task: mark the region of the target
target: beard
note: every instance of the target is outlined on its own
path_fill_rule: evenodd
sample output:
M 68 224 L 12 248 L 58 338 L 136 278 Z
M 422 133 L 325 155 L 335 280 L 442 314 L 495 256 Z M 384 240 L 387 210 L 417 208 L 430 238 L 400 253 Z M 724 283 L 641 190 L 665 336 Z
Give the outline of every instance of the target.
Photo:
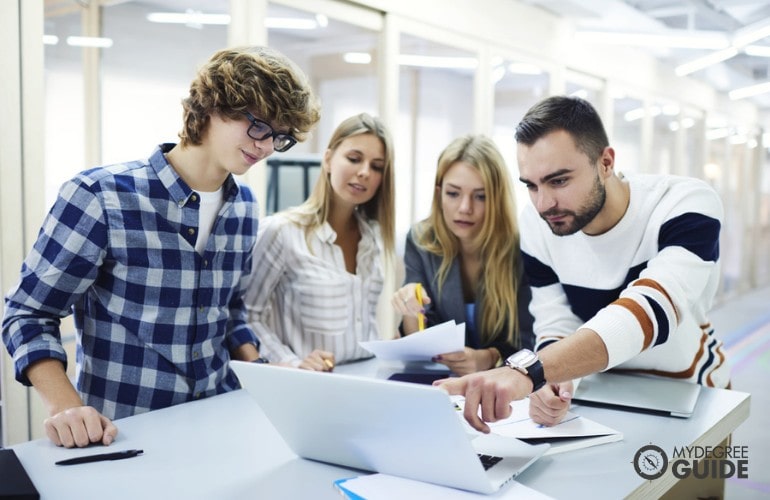
M 565 236 L 573 234 L 581 230 L 593 220 L 603 207 L 606 201 L 606 189 L 601 183 L 597 173 L 594 184 L 588 198 L 584 204 L 577 212 L 574 211 L 553 209 L 539 214 L 548 224 L 553 234 L 560 236 Z M 571 222 L 563 221 L 552 223 L 546 217 L 565 216 L 571 218 Z

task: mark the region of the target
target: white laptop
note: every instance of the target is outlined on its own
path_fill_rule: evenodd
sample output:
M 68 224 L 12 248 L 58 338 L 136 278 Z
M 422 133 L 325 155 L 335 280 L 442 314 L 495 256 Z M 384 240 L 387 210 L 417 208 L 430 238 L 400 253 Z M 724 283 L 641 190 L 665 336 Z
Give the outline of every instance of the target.
M 243 386 L 257 402 L 267 417 L 292 450 L 301 457 L 354 468 L 379 472 L 482 493 L 493 493 L 540 457 L 548 448 L 548 444 L 530 445 L 517 439 L 485 434 L 476 438 L 467 433 L 455 406 L 446 393 L 432 386 L 331 373 L 318 372 L 231 360 L 230 364 Z M 495 464 L 488 468 L 483 465 L 479 455 L 490 456 Z
M 573 403 L 606 407 L 685 418 L 690 417 L 694 411 L 701 389 L 700 385 L 679 380 L 621 373 L 603 372 L 582 378 L 574 394 Z

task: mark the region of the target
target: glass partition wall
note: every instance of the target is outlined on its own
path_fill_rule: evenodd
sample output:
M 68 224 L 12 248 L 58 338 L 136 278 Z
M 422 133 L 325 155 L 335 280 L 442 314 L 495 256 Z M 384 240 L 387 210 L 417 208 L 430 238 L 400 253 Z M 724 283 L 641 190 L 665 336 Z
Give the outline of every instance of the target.
M 266 7 L 266 19 L 253 20 L 264 24 L 269 44 L 290 56 L 308 75 L 322 102 L 322 120 L 308 140 L 287 153 L 287 159 L 318 160 L 334 127 L 344 118 L 359 112 L 382 113 L 383 92 L 396 96 L 390 126 L 396 142 L 397 230 L 399 245 L 410 225 L 428 214 L 438 154 L 449 141 L 460 134 L 485 132 L 497 141 L 515 180 L 518 176 L 513 135 L 515 125 L 531 104 L 551 93 L 578 95 L 594 103 L 606 121 L 621 173 L 669 173 L 707 178 L 721 192 L 730 218 L 740 220 L 739 235 L 725 243 L 726 258 L 735 253 L 730 245 L 768 250 L 767 219 L 760 216 L 748 222 L 740 217 L 748 208 L 735 209 L 741 186 L 725 178 L 726 172 L 759 182 L 766 177 L 768 147 L 753 133 L 759 153 L 738 138 L 747 134 L 737 125 L 714 125 L 713 114 L 686 103 L 650 95 L 646 89 L 617 93 L 615 81 L 566 67 L 566 61 L 556 61 L 469 39 L 429 24 L 343 2 L 306 3 L 289 0 L 261 1 Z M 84 133 L 88 120 L 89 99 L 98 101 L 98 163 L 118 162 L 148 154 L 157 143 L 176 140 L 181 114 L 180 102 L 197 67 L 214 51 L 227 45 L 230 10 L 240 3 L 221 0 L 198 0 L 181 5 L 169 0 L 104 2 L 96 28 L 88 22 L 87 3 L 46 2 L 45 23 L 45 203 L 49 206 L 62 182 L 79 170 L 93 165 Z M 396 19 L 397 73 L 395 88 L 382 88 L 382 73 L 389 69 L 380 66 L 385 17 Z M 724 291 L 738 291 L 756 279 L 726 260 Z M 160 23 L 151 21 L 152 14 L 161 12 L 207 14 L 206 22 Z M 106 43 L 100 49 L 85 49 L 70 37 L 95 33 Z M 302 201 L 298 180 L 281 183 L 287 200 Z M 86 51 L 98 51 L 96 78 L 87 64 Z M 761 215 L 768 195 L 758 194 L 753 208 Z M 520 183 L 515 182 L 519 208 L 528 201 Z M 758 257 L 753 257 L 756 272 L 769 266 Z M 350 15 L 347 9 L 358 9 L 367 15 Z M 489 116 L 488 123 L 479 123 L 478 116 Z M 479 57 L 488 50 L 492 57 Z
M 146 155 L 161 141 L 175 141 L 181 122 L 181 101 L 198 66 L 216 50 L 230 44 L 234 8 L 239 27 L 251 23 L 266 42 L 290 56 L 308 75 L 321 100 L 323 118 L 308 140 L 289 151 L 287 158 L 318 161 L 335 126 L 345 117 L 363 111 L 388 117 L 396 152 L 397 234 L 399 253 L 409 225 L 427 215 L 434 188 L 435 165 L 440 152 L 453 138 L 466 133 L 488 133 L 497 141 L 514 178 L 519 208 L 530 201 L 519 183 L 513 136 L 515 124 L 532 104 L 551 93 L 578 95 L 596 104 L 607 124 L 620 173 L 666 173 L 699 177 L 711 183 L 722 197 L 726 212 L 723 236 L 723 283 L 719 299 L 770 282 L 770 169 L 770 139 L 735 118 L 714 122 L 714 111 L 688 101 L 688 96 L 665 97 L 666 89 L 639 88 L 621 92 L 623 75 L 595 75 L 585 69 L 575 70 L 553 50 L 537 51 L 506 40 L 494 40 L 471 27 L 437 26 L 436 19 L 406 19 L 384 2 L 381 9 L 369 8 L 366 3 L 331 0 L 310 3 L 297 0 L 192 0 L 182 3 L 172 0 L 77 1 L 45 1 L 45 173 L 43 181 L 47 209 L 61 184 L 74 173 L 95 164 L 124 161 Z M 150 20 L 151 13 L 210 14 L 188 23 L 160 23 Z M 299 203 L 305 193 L 297 193 L 299 179 L 282 183 L 286 198 Z M 83 34 L 97 38 L 100 48 L 83 48 Z M 244 21 L 244 12 L 256 5 L 265 8 Z

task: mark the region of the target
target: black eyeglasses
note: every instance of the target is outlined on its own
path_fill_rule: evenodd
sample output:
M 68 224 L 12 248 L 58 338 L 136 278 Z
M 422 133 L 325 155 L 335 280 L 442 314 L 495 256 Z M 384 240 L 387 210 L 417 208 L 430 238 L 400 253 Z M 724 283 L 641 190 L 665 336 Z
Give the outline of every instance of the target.
M 285 152 L 296 144 L 297 140 L 290 135 L 281 133 L 276 133 L 272 127 L 267 123 L 256 118 L 248 112 L 243 112 L 250 122 L 250 125 L 247 131 L 247 135 L 254 140 L 260 141 L 273 137 L 273 149 L 278 152 Z

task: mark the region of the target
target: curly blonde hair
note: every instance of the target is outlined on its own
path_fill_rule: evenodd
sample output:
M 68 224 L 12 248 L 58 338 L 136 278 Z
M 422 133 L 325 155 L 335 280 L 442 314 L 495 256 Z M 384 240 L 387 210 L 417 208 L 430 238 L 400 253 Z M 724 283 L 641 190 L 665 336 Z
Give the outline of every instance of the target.
M 184 113 L 182 130 L 179 134 L 182 146 L 200 145 L 212 114 L 219 114 L 231 119 L 241 119 L 244 112 L 248 112 L 280 129 L 285 130 L 299 141 L 304 140 L 310 130 L 320 119 L 320 107 L 303 71 L 288 58 L 274 49 L 256 46 L 224 49 L 216 52 L 200 70 L 190 86 L 189 96 L 182 101 Z

